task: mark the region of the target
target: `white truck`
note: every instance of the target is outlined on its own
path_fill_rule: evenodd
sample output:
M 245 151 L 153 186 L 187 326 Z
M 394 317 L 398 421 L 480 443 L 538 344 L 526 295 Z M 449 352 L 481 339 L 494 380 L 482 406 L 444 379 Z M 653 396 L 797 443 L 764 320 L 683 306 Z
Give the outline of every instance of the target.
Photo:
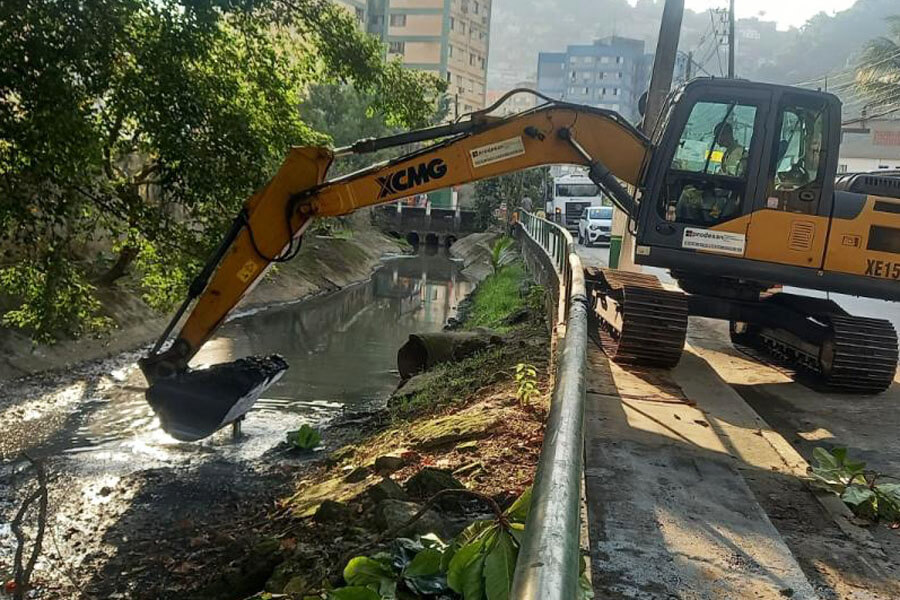
M 546 201 L 546 210 L 547 218 L 561 224 L 573 233 L 577 234 L 580 218 L 585 208 L 595 206 L 611 206 L 610 202 L 603 197 L 596 184 L 592 182 L 588 176 L 582 173 L 570 173 L 553 177 Z

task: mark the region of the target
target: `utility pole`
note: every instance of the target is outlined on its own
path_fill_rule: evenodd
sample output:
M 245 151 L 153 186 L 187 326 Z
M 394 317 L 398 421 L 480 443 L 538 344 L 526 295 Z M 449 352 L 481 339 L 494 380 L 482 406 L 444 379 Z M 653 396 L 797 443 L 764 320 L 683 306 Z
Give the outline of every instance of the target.
M 728 78 L 735 78 L 735 0 L 730 0 L 729 17 L 729 29 L 728 38 L 729 42 L 728 61 Z
M 642 130 L 648 137 L 652 135 L 665 102 L 666 97 L 671 88 L 684 9 L 684 0 L 666 0 L 663 11 L 660 29 L 642 126 Z M 628 216 L 616 209 L 614 216 L 611 237 L 609 262 L 611 267 L 626 270 L 636 270 L 633 260 L 634 252 L 634 238 L 628 230 Z

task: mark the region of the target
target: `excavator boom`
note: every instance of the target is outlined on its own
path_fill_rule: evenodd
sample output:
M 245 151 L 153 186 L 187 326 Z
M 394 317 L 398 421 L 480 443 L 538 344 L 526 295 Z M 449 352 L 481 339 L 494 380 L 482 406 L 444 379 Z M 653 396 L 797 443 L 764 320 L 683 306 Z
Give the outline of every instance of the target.
M 588 167 L 593 179 L 630 215 L 635 205 L 618 180 L 637 185 L 648 153 L 649 142 L 615 112 L 562 103 L 549 103 L 531 111 L 500 119 L 487 116 L 490 109 L 474 114 L 470 120 L 378 140 L 365 140 L 342 152 L 356 152 L 444 138 L 430 146 L 340 178 L 325 179 L 337 152 L 323 147 L 293 148 L 274 177 L 246 202 L 220 246 L 189 290 L 189 295 L 150 354 L 139 363 L 151 386 L 146 394 L 166 430 L 179 439 L 196 440 L 206 436 L 244 414 L 258 395 L 288 367 L 280 358 L 245 360 L 215 367 L 214 378 L 209 370 L 190 371 L 189 361 L 274 263 L 288 261 L 298 253 L 301 237 L 313 218 L 344 215 L 365 207 L 386 203 L 410 196 L 544 165 L 567 163 Z M 168 338 L 189 308 L 190 312 L 175 339 L 164 351 Z

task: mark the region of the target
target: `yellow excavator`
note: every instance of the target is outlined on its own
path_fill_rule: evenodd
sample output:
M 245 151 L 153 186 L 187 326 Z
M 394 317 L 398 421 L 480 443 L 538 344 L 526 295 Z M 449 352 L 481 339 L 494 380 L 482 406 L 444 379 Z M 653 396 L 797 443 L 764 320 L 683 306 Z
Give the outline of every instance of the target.
M 201 370 L 188 369 L 189 361 L 272 264 L 295 257 L 304 231 L 314 218 L 336 216 L 417 194 L 544 165 L 571 164 L 586 167 L 593 182 L 627 215 L 636 240 L 634 263 L 669 269 L 682 291 L 664 288 L 653 275 L 591 268 L 587 278 L 596 316 L 596 331 L 607 353 L 616 361 L 669 367 L 677 363 L 683 350 L 689 314 L 728 320 L 734 342 L 762 348 L 817 374 L 825 384 L 844 390 L 873 393 L 885 390 L 894 378 L 898 357 L 897 335 L 889 321 L 851 316 L 830 300 L 776 292 L 783 285 L 900 301 L 900 179 L 868 174 L 836 177 L 841 128 L 841 102 L 829 93 L 739 80 L 697 79 L 672 92 L 650 140 L 615 112 L 550 100 L 532 110 L 504 118 L 490 116 L 499 103 L 460 121 L 380 139 L 363 140 L 348 148 L 294 147 L 272 180 L 248 200 L 162 336 L 140 365 L 151 386 L 146 393 L 167 432 L 180 439 L 197 440 L 244 415 L 258 395 L 288 367 L 281 358 L 252 358 Z M 343 177 L 327 179 L 328 166 L 341 155 L 423 143 L 422 149 Z M 190 312 L 173 342 L 169 338 L 190 307 Z

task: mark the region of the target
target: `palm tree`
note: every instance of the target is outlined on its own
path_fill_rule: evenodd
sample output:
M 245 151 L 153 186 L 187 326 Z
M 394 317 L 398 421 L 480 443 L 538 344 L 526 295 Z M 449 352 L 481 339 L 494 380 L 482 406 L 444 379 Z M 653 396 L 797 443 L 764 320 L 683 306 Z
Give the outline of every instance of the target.
M 900 109 L 900 14 L 888 18 L 889 35 L 876 38 L 869 42 L 860 59 L 856 74 L 855 82 L 858 92 L 869 102 L 869 106 L 882 109 Z

